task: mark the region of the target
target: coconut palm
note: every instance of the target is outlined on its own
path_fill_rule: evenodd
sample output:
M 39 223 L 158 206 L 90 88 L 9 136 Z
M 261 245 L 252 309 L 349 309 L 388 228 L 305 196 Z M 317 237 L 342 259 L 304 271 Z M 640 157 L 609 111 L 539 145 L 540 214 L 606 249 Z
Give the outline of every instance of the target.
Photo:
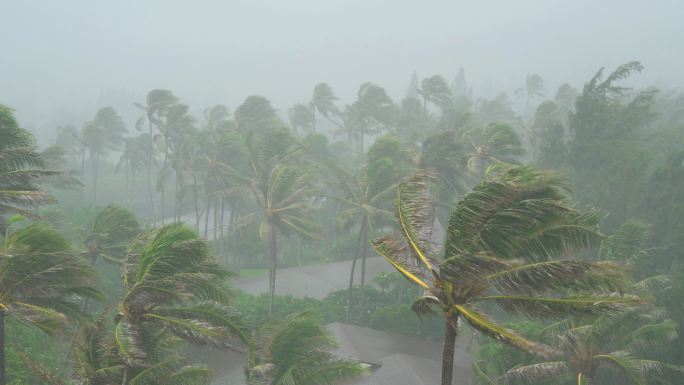
M 208 385 L 211 381 L 211 370 L 205 365 L 189 363 L 184 357 L 175 352 L 175 340 L 162 332 L 153 343 L 155 344 L 155 360 L 151 360 L 142 370 L 126 370 L 127 365 L 115 348 L 117 340 L 111 334 L 107 324 L 111 322 L 110 313 L 104 311 L 95 322 L 83 326 L 76 338 L 70 359 L 72 363 L 72 378 L 79 384 L 88 385 L 131 384 L 161 385 L 172 384 L 197 385 Z M 36 372 L 43 379 L 52 385 L 63 385 L 59 382 L 55 383 L 48 380 L 56 378 L 48 368 Z
M 290 124 L 296 134 L 298 134 L 298 129 L 302 129 L 307 132 L 312 130 L 312 121 L 311 117 L 312 115 L 311 111 L 309 107 L 300 103 L 298 103 L 288 110 L 288 115 L 290 122 Z
M 501 379 L 507 383 L 529 383 L 540 380 L 551 379 L 557 384 L 570 384 L 587 385 L 597 383 L 632 383 L 638 385 L 645 385 L 649 376 L 658 375 L 667 370 L 684 371 L 684 369 L 656 360 L 642 358 L 646 348 L 661 346 L 677 338 L 677 325 L 673 320 L 663 319 L 652 313 L 643 313 L 642 308 L 611 317 L 604 316 L 589 324 L 578 325 L 570 321 L 564 321 L 545 328 L 554 348 L 562 354 L 553 360 L 515 367 L 504 374 Z
M 123 164 L 126 183 L 126 199 L 129 205 L 133 198 L 133 193 L 135 190 L 135 177 L 140 170 L 147 168 L 148 156 L 148 139 L 146 134 L 141 134 L 140 136 L 125 138 L 123 148 L 123 149 L 116 167 L 117 172 Z
M 524 112 L 525 114 L 529 110 L 529 106 L 530 100 L 538 97 L 542 97 L 545 95 L 544 80 L 540 75 L 536 74 L 527 74 L 525 79 L 525 83 L 524 87 L 516 90 L 516 95 L 518 95 L 525 98 Z
M 311 115 L 311 128 L 313 132 L 316 132 L 316 112 L 318 111 L 320 114 L 329 119 L 331 115 L 335 115 L 339 113 L 337 108 L 334 103 L 338 99 L 335 95 L 331 87 L 326 83 L 319 83 L 314 88 L 312 99 L 309 104 L 309 108 Z
M 351 175 L 336 167 L 330 166 L 335 171 L 341 194 L 333 198 L 342 203 L 342 209 L 337 216 L 337 228 L 349 228 L 354 225 L 358 224 L 359 228 L 350 274 L 347 298 L 347 319 L 351 316 L 353 305 L 353 287 L 357 261 L 361 256 L 361 273 L 360 283 L 362 287 L 365 283 L 366 262 L 369 237 L 373 236 L 378 226 L 389 222 L 392 217 L 392 212 L 383 206 L 396 188 L 398 184 L 391 184 L 387 186 L 378 186 L 378 179 L 368 178 L 365 167 Z
M 134 214 L 130 211 L 115 204 L 110 204 L 98 213 L 89 227 L 84 238 L 85 254 L 94 265 L 98 257 L 100 257 L 117 262 L 122 262 L 117 258 L 121 258 L 125 252 L 127 244 L 141 231 L 140 226 Z
M 178 98 L 169 90 L 157 89 L 152 89 L 146 96 L 146 100 L 144 104 L 138 103 L 134 103 L 143 113 L 136 123 L 136 129 L 141 130 L 146 121 L 148 124 L 148 150 L 147 173 L 148 190 L 150 203 L 150 207 L 153 216 L 155 215 L 154 200 L 154 196 L 152 184 L 152 169 L 154 154 L 154 138 L 153 127 L 157 127 L 158 130 L 161 125 L 161 120 L 168 110 L 169 107 L 177 102 Z
M 443 109 L 451 104 L 451 91 L 445 79 L 438 75 L 436 75 L 431 77 L 423 79 L 421 82 L 421 86 L 418 92 L 423 98 L 423 113 L 427 115 L 427 103 L 430 102 Z
M 127 131 L 125 125 L 117 112 L 111 107 L 103 107 L 98 110 L 93 120 L 85 124 L 81 133 L 81 139 L 84 150 L 88 150 L 90 158 L 92 162 L 93 180 L 93 195 L 92 202 L 95 207 L 97 198 L 97 186 L 99 163 L 100 157 L 106 156 L 109 151 L 118 150 L 124 143 L 124 135 Z
M 41 177 L 57 174 L 54 172 L 45 170 L 46 165 L 44 161 L 36 150 L 33 138 L 29 132 L 21 128 L 14 117 L 12 109 L 0 104 L 0 222 L 4 216 L 10 213 L 19 213 L 26 216 L 33 216 L 31 210 L 41 204 L 53 202 L 55 200 L 49 194 L 38 187 L 37 183 Z M 4 228 L 0 223 L 0 231 Z
M 246 135 L 244 139 L 244 146 L 248 163 L 247 167 L 239 168 L 227 163 L 220 163 L 221 173 L 233 180 L 230 189 L 242 188 L 250 192 L 259 210 L 242 216 L 240 226 L 256 222 L 260 223 L 259 229 L 261 238 L 268 244 L 270 262 L 269 275 L 269 312 L 271 312 L 275 290 L 278 250 L 277 234 L 302 236 L 308 238 L 317 238 L 320 228 L 311 218 L 313 191 L 310 181 L 311 175 L 303 165 L 297 163 L 297 158 L 300 154 L 296 149 L 294 140 L 288 130 L 272 130 L 262 135 L 253 132 Z
M 244 102 L 235 110 L 235 119 L 238 127 L 241 132 L 246 133 L 251 131 L 263 133 L 265 131 L 284 126 L 277 115 L 275 110 L 268 99 L 262 96 L 253 95 L 246 98 Z
M 91 298 L 100 298 L 98 291 L 94 289 L 95 273 L 87 261 L 75 255 L 67 240 L 46 224 L 41 223 L 28 226 L 15 231 L 6 230 L 0 252 L 0 329 L 0 385 L 5 385 L 5 317 L 12 317 L 24 324 L 36 327 L 44 332 L 52 334 L 60 330 L 69 318 L 83 319 L 84 315 L 81 310 L 81 300 Z
M 336 347 L 336 342 L 329 332 L 322 327 L 318 318 L 310 312 L 293 314 L 283 319 L 272 319 L 265 322 L 254 332 L 254 342 L 249 348 L 245 371 L 247 384 L 254 385 L 284 385 L 288 384 L 309 385 L 332 385 L 363 374 L 366 370 L 360 363 L 336 358 L 330 351 Z
M 442 369 L 442 385 L 452 385 L 454 345 L 459 319 L 469 324 L 476 330 L 501 342 L 526 351 L 546 356 L 554 353 L 551 348 L 529 340 L 502 326 L 482 311 L 481 305 L 494 304 L 508 312 L 537 317 L 591 316 L 614 312 L 639 303 L 640 299 L 616 294 L 622 287 L 619 265 L 602 262 L 596 263 L 554 259 L 569 256 L 579 250 L 598 245 L 602 238 L 596 228 L 601 216 L 595 211 L 581 212 L 571 209 L 567 204 L 565 183 L 556 175 L 524 167 L 514 167 L 486 179 L 460 201 L 451 215 L 441 258 L 432 240 L 433 208 L 429 201 L 428 185 L 431 175 L 425 172 L 418 173 L 401 184 L 398 190 L 397 214 L 404 241 L 387 235 L 373 242 L 374 248 L 408 279 L 425 290 L 425 295 L 414 302 L 413 309 L 419 314 L 439 312 L 446 320 Z
M 475 129 L 465 133 L 465 140 L 470 141 L 473 149 L 467 156 L 467 166 L 468 170 L 477 175 L 481 175 L 489 166 L 499 164 L 519 164 L 521 156 L 525 154 L 520 138 L 513 128 L 509 125 L 501 123 L 493 123 L 478 129 Z
M 394 121 L 396 107 L 391 99 L 387 94 L 385 89 L 369 82 L 361 85 L 357 93 L 357 99 L 347 110 L 348 120 L 351 127 L 355 127 L 360 139 L 360 152 L 364 153 L 364 136 L 370 134 L 376 133 L 383 129 L 388 128 Z
M 124 295 L 120 301 L 115 319 L 114 342 L 117 354 L 122 358 L 124 384 L 143 383 L 132 379 L 166 365 L 169 358 L 176 362 L 176 358 L 168 356 L 171 343 L 176 337 L 193 343 L 229 349 L 236 340 L 247 341 L 248 336 L 238 318 L 227 305 L 228 294 L 224 282 L 229 273 L 219 266 L 209 252 L 207 243 L 193 229 L 177 224 L 171 224 L 140 235 L 129 248 L 123 268 Z

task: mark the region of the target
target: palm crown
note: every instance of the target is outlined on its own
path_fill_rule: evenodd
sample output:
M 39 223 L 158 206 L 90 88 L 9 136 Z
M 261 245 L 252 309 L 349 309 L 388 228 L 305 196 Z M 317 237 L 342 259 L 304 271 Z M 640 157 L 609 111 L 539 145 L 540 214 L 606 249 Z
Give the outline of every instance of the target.
M 447 346 L 454 339 L 458 318 L 462 319 L 481 333 L 523 350 L 546 356 L 555 353 L 551 348 L 528 340 L 511 330 L 506 329 L 484 313 L 478 305 L 493 303 L 510 312 L 536 317 L 562 317 L 570 314 L 587 316 L 614 311 L 639 303 L 637 298 L 620 295 L 622 277 L 617 266 L 606 262 L 595 263 L 555 259 L 599 244 L 602 238 L 597 229 L 597 223 L 601 216 L 595 211 L 577 212 L 565 204 L 565 185 L 556 175 L 524 167 L 514 167 L 486 180 L 461 200 L 451 216 L 447 230 L 443 258 L 438 258 L 436 248 L 432 240 L 433 210 L 428 198 L 429 172 L 422 172 L 408 179 L 398 189 L 397 214 L 404 241 L 387 236 L 376 239 L 373 247 L 408 279 L 423 288 L 426 294 L 415 302 L 413 308 L 419 314 L 441 311 L 447 322 L 447 340 L 445 344 L 445 358 L 443 370 L 443 384 L 450 384 L 453 349 L 449 352 Z

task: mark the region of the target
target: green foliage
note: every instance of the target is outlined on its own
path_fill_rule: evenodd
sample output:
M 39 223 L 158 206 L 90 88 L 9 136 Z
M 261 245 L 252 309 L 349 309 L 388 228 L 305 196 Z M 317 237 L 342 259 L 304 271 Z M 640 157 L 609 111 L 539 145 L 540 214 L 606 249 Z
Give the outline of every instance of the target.
M 248 384 L 258 384 L 281 385 L 291 384 L 314 385 L 331 385 L 357 376 L 365 373 L 364 367 L 359 363 L 334 357 L 330 352 L 336 345 L 332 335 L 320 325 L 320 320 L 312 313 L 295 313 L 280 319 L 270 319 L 261 324 L 254 332 L 254 345 L 250 347 L 245 370 Z

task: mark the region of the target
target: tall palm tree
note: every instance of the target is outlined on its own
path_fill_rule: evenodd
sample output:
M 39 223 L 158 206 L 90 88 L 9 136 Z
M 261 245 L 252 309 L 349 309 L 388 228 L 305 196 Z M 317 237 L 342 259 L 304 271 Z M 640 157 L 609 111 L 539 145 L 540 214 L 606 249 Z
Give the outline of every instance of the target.
M 97 185 L 99 162 L 101 156 L 105 156 L 109 151 L 118 150 L 124 143 L 124 135 L 127 131 L 125 125 L 117 112 L 111 107 L 103 107 L 98 110 L 93 120 L 85 124 L 81 133 L 81 140 L 83 145 L 89 152 L 92 163 L 93 171 L 93 195 L 92 202 L 96 206 L 97 198 Z
M 321 326 L 319 319 L 313 313 L 295 313 L 283 319 L 270 319 L 263 323 L 254 333 L 254 342 L 250 345 L 245 370 L 247 384 L 254 385 L 284 385 L 288 384 L 309 385 L 332 385 L 362 375 L 366 370 L 360 363 L 336 358 L 330 351 L 336 347 L 336 342 L 329 332 Z
M 524 87 L 516 90 L 516 94 L 525 98 L 524 114 L 526 114 L 529 109 L 529 104 L 532 99 L 539 97 L 544 97 L 546 91 L 544 85 L 544 80 L 540 75 L 536 74 L 527 74 L 525 79 L 525 83 Z
M 165 215 L 165 188 L 167 180 L 173 176 L 176 181 L 176 187 L 178 186 L 178 182 L 180 169 L 173 166 L 179 166 L 178 159 L 170 159 L 177 158 L 176 153 L 185 144 L 188 132 L 194 132 L 195 118 L 189 114 L 189 107 L 184 104 L 177 103 L 168 107 L 163 120 L 160 120 L 159 129 L 161 133 L 160 141 L 162 142 L 163 154 L 163 163 L 158 177 L 157 186 L 161 193 L 160 200 L 160 212 L 161 224 L 164 225 Z M 220 112 L 215 111 L 215 118 L 220 120 Z M 178 188 L 176 188 L 176 195 L 178 194 Z
M 139 171 L 147 168 L 148 156 L 148 141 L 147 134 L 141 134 L 138 136 L 125 138 L 123 148 L 116 168 L 117 172 L 123 164 L 126 183 L 126 202 L 130 205 L 134 195 L 136 176 Z
M 161 124 L 161 120 L 170 106 L 176 103 L 178 99 L 170 90 L 156 89 L 152 89 L 146 96 L 146 100 L 144 104 L 138 103 L 133 104 L 144 112 L 136 123 L 136 129 L 141 130 L 146 121 L 148 124 L 149 135 L 148 146 L 147 178 L 150 206 L 153 218 L 156 214 L 154 203 L 154 196 L 152 184 L 152 167 L 155 150 L 154 145 L 154 137 L 153 126 L 159 128 Z
M 604 316 L 589 324 L 578 325 L 568 320 L 547 327 L 545 331 L 553 346 L 561 355 L 553 357 L 554 361 L 548 361 L 515 367 L 506 372 L 501 378 L 508 383 L 528 383 L 551 378 L 557 384 L 570 384 L 587 385 L 595 383 L 603 376 L 605 383 L 625 382 L 640 385 L 646 384 L 649 376 L 658 375 L 667 370 L 684 372 L 684 368 L 679 367 L 656 360 L 642 358 L 645 348 L 661 346 L 677 338 L 677 326 L 675 322 L 667 319 L 663 320 L 654 314 L 644 313 L 642 308 L 611 317 Z
M 312 130 L 312 123 L 311 116 L 312 114 L 309 107 L 301 103 L 297 103 L 292 106 L 288 111 L 288 115 L 290 122 L 290 124 L 296 135 L 298 134 L 298 129 L 300 128 L 307 132 Z
M 320 227 L 311 219 L 313 191 L 310 181 L 311 175 L 303 165 L 296 162 L 299 152 L 295 146 L 295 142 L 288 130 L 272 130 L 264 134 L 247 133 L 244 143 L 249 163 L 246 168 L 239 169 L 229 164 L 221 163 L 222 173 L 235 181 L 230 188 L 233 189 L 240 186 L 249 191 L 258 207 L 258 211 L 242 216 L 241 226 L 256 222 L 260 223 L 260 236 L 268 245 L 270 262 L 269 273 L 269 313 L 272 309 L 275 288 L 278 250 L 277 241 L 277 234 L 287 235 L 297 235 L 309 238 L 317 238 Z
M 436 75 L 431 77 L 423 79 L 421 82 L 421 86 L 418 92 L 423 98 L 423 113 L 427 115 L 427 103 L 430 102 L 443 109 L 452 103 L 451 95 L 451 91 L 445 79 L 442 76 Z
M 118 311 L 115 318 L 114 343 L 123 367 L 121 383 L 125 385 L 139 383 L 133 379 L 163 365 L 170 359 L 177 361 L 174 357 L 169 358 L 169 343 L 173 340 L 173 336 L 193 343 L 231 349 L 233 341 L 240 340 L 245 342 L 249 339 L 239 319 L 226 304 L 228 295 L 224 280 L 230 274 L 218 265 L 209 252 L 208 245 L 193 229 L 177 224 L 171 224 L 143 234 L 134 241 L 124 263 L 123 276 L 124 294 L 118 305 Z
M 391 126 L 395 119 L 397 109 L 392 100 L 387 94 L 385 89 L 369 82 L 361 85 L 357 93 L 357 100 L 347 109 L 350 121 L 357 129 L 358 134 L 360 138 L 360 153 L 364 153 L 364 135 L 376 133 L 383 129 Z
M 360 283 L 362 287 L 365 282 L 365 270 L 369 237 L 372 237 L 379 225 L 388 223 L 392 216 L 392 212 L 383 206 L 386 201 L 396 189 L 397 184 L 391 184 L 387 186 L 378 186 L 379 180 L 367 177 L 365 168 L 357 171 L 353 176 L 336 167 L 330 166 L 336 173 L 342 194 L 333 198 L 341 202 L 342 208 L 337 217 L 337 224 L 339 228 L 348 228 L 358 223 L 359 228 L 354 255 L 352 262 L 349 280 L 347 299 L 347 318 L 350 318 L 353 307 L 353 289 L 357 260 L 361 256 L 361 276 Z
M 464 134 L 464 139 L 470 141 L 473 149 L 467 156 L 467 169 L 477 175 L 482 175 L 489 166 L 499 164 L 520 164 L 520 159 L 525 153 L 520 137 L 510 125 L 502 123 L 493 123 L 483 127 L 469 131 Z
M 87 261 L 75 255 L 68 241 L 47 224 L 41 223 L 28 226 L 15 231 L 6 230 L 3 236 L 3 243 L 0 249 L 0 322 L 0 385 L 5 385 L 5 318 L 9 316 L 24 324 L 36 327 L 47 333 L 55 333 L 64 326 L 68 318 L 83 319 L 80 302 L 84 299 L 97 299 L 101 297 L 94 287 L 95 272 Z
M 30 133 L 20 127 L 13 115 L 12 109 L 0 104 L 0 157 L 0 232 L 3 228 L 1 221 L 6 214 L 13 213 L 19 213 L 26 216 L 33 216 L 31 210 L 41 204 L 50 203 L 55 200 L 49 194 L 38 187 L 37 183 L 41 177 L 55 174 L 55 172 L 45 170 L 45 163 L 36 149 L 34 140 Z
M 84 238 L 85 254 L 94 265 L 98 257 L 120 262 L 119 258 L 123 257 L 128 243 L 141 231 L 140 226 L 134 214 L 130 211 L 115 204 L 111 204 L 98 212 L 90 226 L 89 226 Z
M 565 182 L 555 175 L 525 167 L 515 167 L 488 178 L 461 200 L 451 215 L 441 258 L 432 240 L 433 208 L 429 201 L 428 185 L 431 177 L 429 173 L 421 172 L 403 182 L 398 189 L 397 212 L 403 241 L 386 235 L 374 241 L 373 247 L 410 281 L 422 287 L 426 294 L 414 303 L 413 308 L 418 314 L 440 313 L 446 320 L 442 369 L 442 385 L 452 385 L 454 346 L 459 319 L 469 324 L 476 330 L 501 342 L 523 350 L 546 356 L 553 354 L 552 348 L 528 340 L 511 330 L 505 328 L 484 313 L 477 305 L 494 304 L 508 312 L 537 317 L 563 317 L 570 314 L 588 316 L 617 311 L 642 302 L 637 298 L 619 295 L 622 279 L 619 266 L 611 263 L 596 263 L 554 259 L 569 256 L 579 250 L 599 245 L 602 238 L 596 228 L 601 216 L 595 212 L 578 212 L 567 206 Z
M 313 132 L 316 133 L 316 113 L 317 111 L 326 118 L 330 118 L 331 115 L 335 115 L 339 113 L 334 101 L 338 99 L 335 95 L 331 87 L 326 83 L 319 83 L 314 88 L 313 95 L 309 105 L 311 116 L 311 127 Z

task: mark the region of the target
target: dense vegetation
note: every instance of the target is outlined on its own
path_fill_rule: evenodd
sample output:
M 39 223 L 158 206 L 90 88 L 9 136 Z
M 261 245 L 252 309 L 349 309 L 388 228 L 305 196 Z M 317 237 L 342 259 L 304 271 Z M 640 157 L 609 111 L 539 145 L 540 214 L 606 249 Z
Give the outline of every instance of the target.
M 364 365 L 333 356 L 335 344 L 321 323 L 341 321 L 444 342 L 442 385 L 451 385 L 456 333 L 476 333 L 474 368 L 478 383 L 679 384 L 684 376 L 684 262 L 684 95 L 680 92 L 625 88 L 624 81 L 643 67 L 634 61 L 607 73 L 601 69 L 578 90 L 564 83 L 550 98 L 540 75 L 529 74 L 513 100 L 504 91 L 492 100 L 473 98 L 462 70 L 451 85 L 441 76 L 411 79 L 406 96 L 397 103 L 379 84 L 362 83 L 354 100 L 344 105 L 326 82 L 314 86 L 310 100 L 297 103 L 281 115 L 264 96 L 249 96 L 232 112 L 224 105 L 208 107 L 200 118 L 170 90 L 152 89 L 144 101 L 135 103 L 141 112 L 133 128 L 113 107 L 102 107 L 79 129 L 73 125 L 57 127 L 55 144 L 39 150 L 30 133 L 18 125 L 9 106 L 0 107 L 0 384 L 209 384 L 211 369 L 188 354 L 190 344 L 245 353 L 245 378 L 252 384 L 331 384 L 365 373 Z M 278 268 L 350 259 L 347 288 L 318 299 L 277 296 Z M 268 276 L 268 291 L 258 297 L 229 288 L 230 277 Z M 373 277 L 367 273 L 367 259 L 380 253 L 398 271 Z

